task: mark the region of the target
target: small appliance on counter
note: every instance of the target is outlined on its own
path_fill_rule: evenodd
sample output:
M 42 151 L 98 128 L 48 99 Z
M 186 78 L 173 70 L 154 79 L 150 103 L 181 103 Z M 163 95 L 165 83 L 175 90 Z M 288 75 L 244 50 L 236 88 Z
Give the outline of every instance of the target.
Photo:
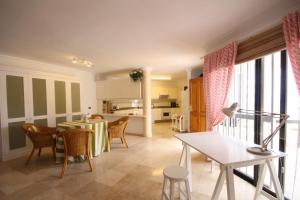
M 171 108 L 177 107 L 177 105 L 176 101 L 171 101 L 170 103 L 170 107 L 173 107 Z

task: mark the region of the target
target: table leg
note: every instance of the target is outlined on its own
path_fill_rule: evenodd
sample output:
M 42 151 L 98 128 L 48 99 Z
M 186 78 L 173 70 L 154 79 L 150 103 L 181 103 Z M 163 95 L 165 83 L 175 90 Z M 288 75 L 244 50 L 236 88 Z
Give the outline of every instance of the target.
M 183 148 L 179 163 L 179 166 L 181 166 L 185 167 L 188 171 L 189 175 L 188 173 L 188 178 L 190 190 L 191 193 L 192 191 L 192 175 L 191 160 L 190 147 L 184 143 L 183 144 Z
M 185 160 L 186 152 L 186 145 L 183 144 L 183 147 L 180 159 L 179 164 L 179 166 L 185 166 L 185 162 L 184 164 Z
M 214 189 L 214 191 L 211 199 L 213 200 L 217 200 L 218 199 L 223 185 L 225 180 L 225 172 L 224 167 L 221 167 L 221 171 L 220 171 L 216 185 Z
M 269 168 L 272 181 L 273 182 L 276 193 L 277 199 L 279 200 L 283 200 L 284 198 L 284 197 L 280 183 L 279 179 L 277 175 L 275 167 L 273 162 L 272 159 L 268 159 L 267 162 L 268 168 Z
M 191 158 L 190 147 L 188 145 L 184 145 L 187 147 L 185 147 L 186 151 L 185 159 L 186 169 L 187 169 L 189 174 L 188 173 L 188 178 L 190 190 L 191 193 L 192 191 L 192 173 Z
M 230 200 L 235 200 L 234 181 L 233 169 L 232 166 L 226 166 L 226 174 L 227 190 L 227 199 Z
M 266 163 L 262 163 L 264 164 L 259 165 L 259 173 L 258 180 L 256 188 L 255 197 L 254 195 L 254 200 L 256 200 L 260 194 L 262 190 L 265 177 L 266 173 L 266 168 L 267 170 Z

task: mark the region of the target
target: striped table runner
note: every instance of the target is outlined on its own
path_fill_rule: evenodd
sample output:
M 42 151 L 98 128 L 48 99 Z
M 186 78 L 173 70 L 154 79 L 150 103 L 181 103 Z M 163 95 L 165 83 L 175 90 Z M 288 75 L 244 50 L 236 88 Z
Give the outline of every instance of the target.
M 92 120 L 88 122 L 77 121 L 61 123 L 57 125 L 60 129 L 77 128 L 85 128 L 94 130 L 94 134 L 91 138 L 91 148 L 92 156 L 97 156 L 101 154 L 103 152 L 108 152 L 110 151 L 110 147 L 107 128 L 108 122 L 105 120 Z M 64 146 L 62 137 L 57 137 L 56 140 L 56 163 L 60 163 L 63 162 L 64 158 Z M 80 158 L 68 158 L 70 162 L 78 161 L 82 161 L 83 158 L 79 157 Z

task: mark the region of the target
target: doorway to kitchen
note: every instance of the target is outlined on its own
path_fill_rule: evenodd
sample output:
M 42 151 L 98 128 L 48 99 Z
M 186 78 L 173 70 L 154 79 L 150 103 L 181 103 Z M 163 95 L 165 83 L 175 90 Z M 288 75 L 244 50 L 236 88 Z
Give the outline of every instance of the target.
M 183 116 L 182 107 L 182 102 L 187 100 L 183 100 L 183 95 L 184 87 L 187 91 L 186 84 L 186 74 L 182 73 L 182 74 L 175 76 L 153 76 L 151 81 L 151 85 L 152 121 L 152 125 L 153 137 L 171 137 L 175 134 L 180 131 L 184 131 L 185 127 L 185 122 L 183 121 L 187 116 Z M 186 90 L 186 95 L 188 98 L 188 94 Z

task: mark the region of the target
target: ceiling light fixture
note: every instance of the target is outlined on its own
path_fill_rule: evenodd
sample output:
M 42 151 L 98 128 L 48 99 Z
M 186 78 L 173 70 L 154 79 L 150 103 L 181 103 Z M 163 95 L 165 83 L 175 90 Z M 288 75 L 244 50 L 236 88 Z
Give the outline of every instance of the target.
M 73 58 L 72 61 L 73 64 L 78 64 L 83 65 L 87 67 L 92 67 L 93 65 L 93 63 L 87 59 L 81 59 Z
M 169 77 L 151 77 L 151 80 L 170 80 L 173 78 Z

